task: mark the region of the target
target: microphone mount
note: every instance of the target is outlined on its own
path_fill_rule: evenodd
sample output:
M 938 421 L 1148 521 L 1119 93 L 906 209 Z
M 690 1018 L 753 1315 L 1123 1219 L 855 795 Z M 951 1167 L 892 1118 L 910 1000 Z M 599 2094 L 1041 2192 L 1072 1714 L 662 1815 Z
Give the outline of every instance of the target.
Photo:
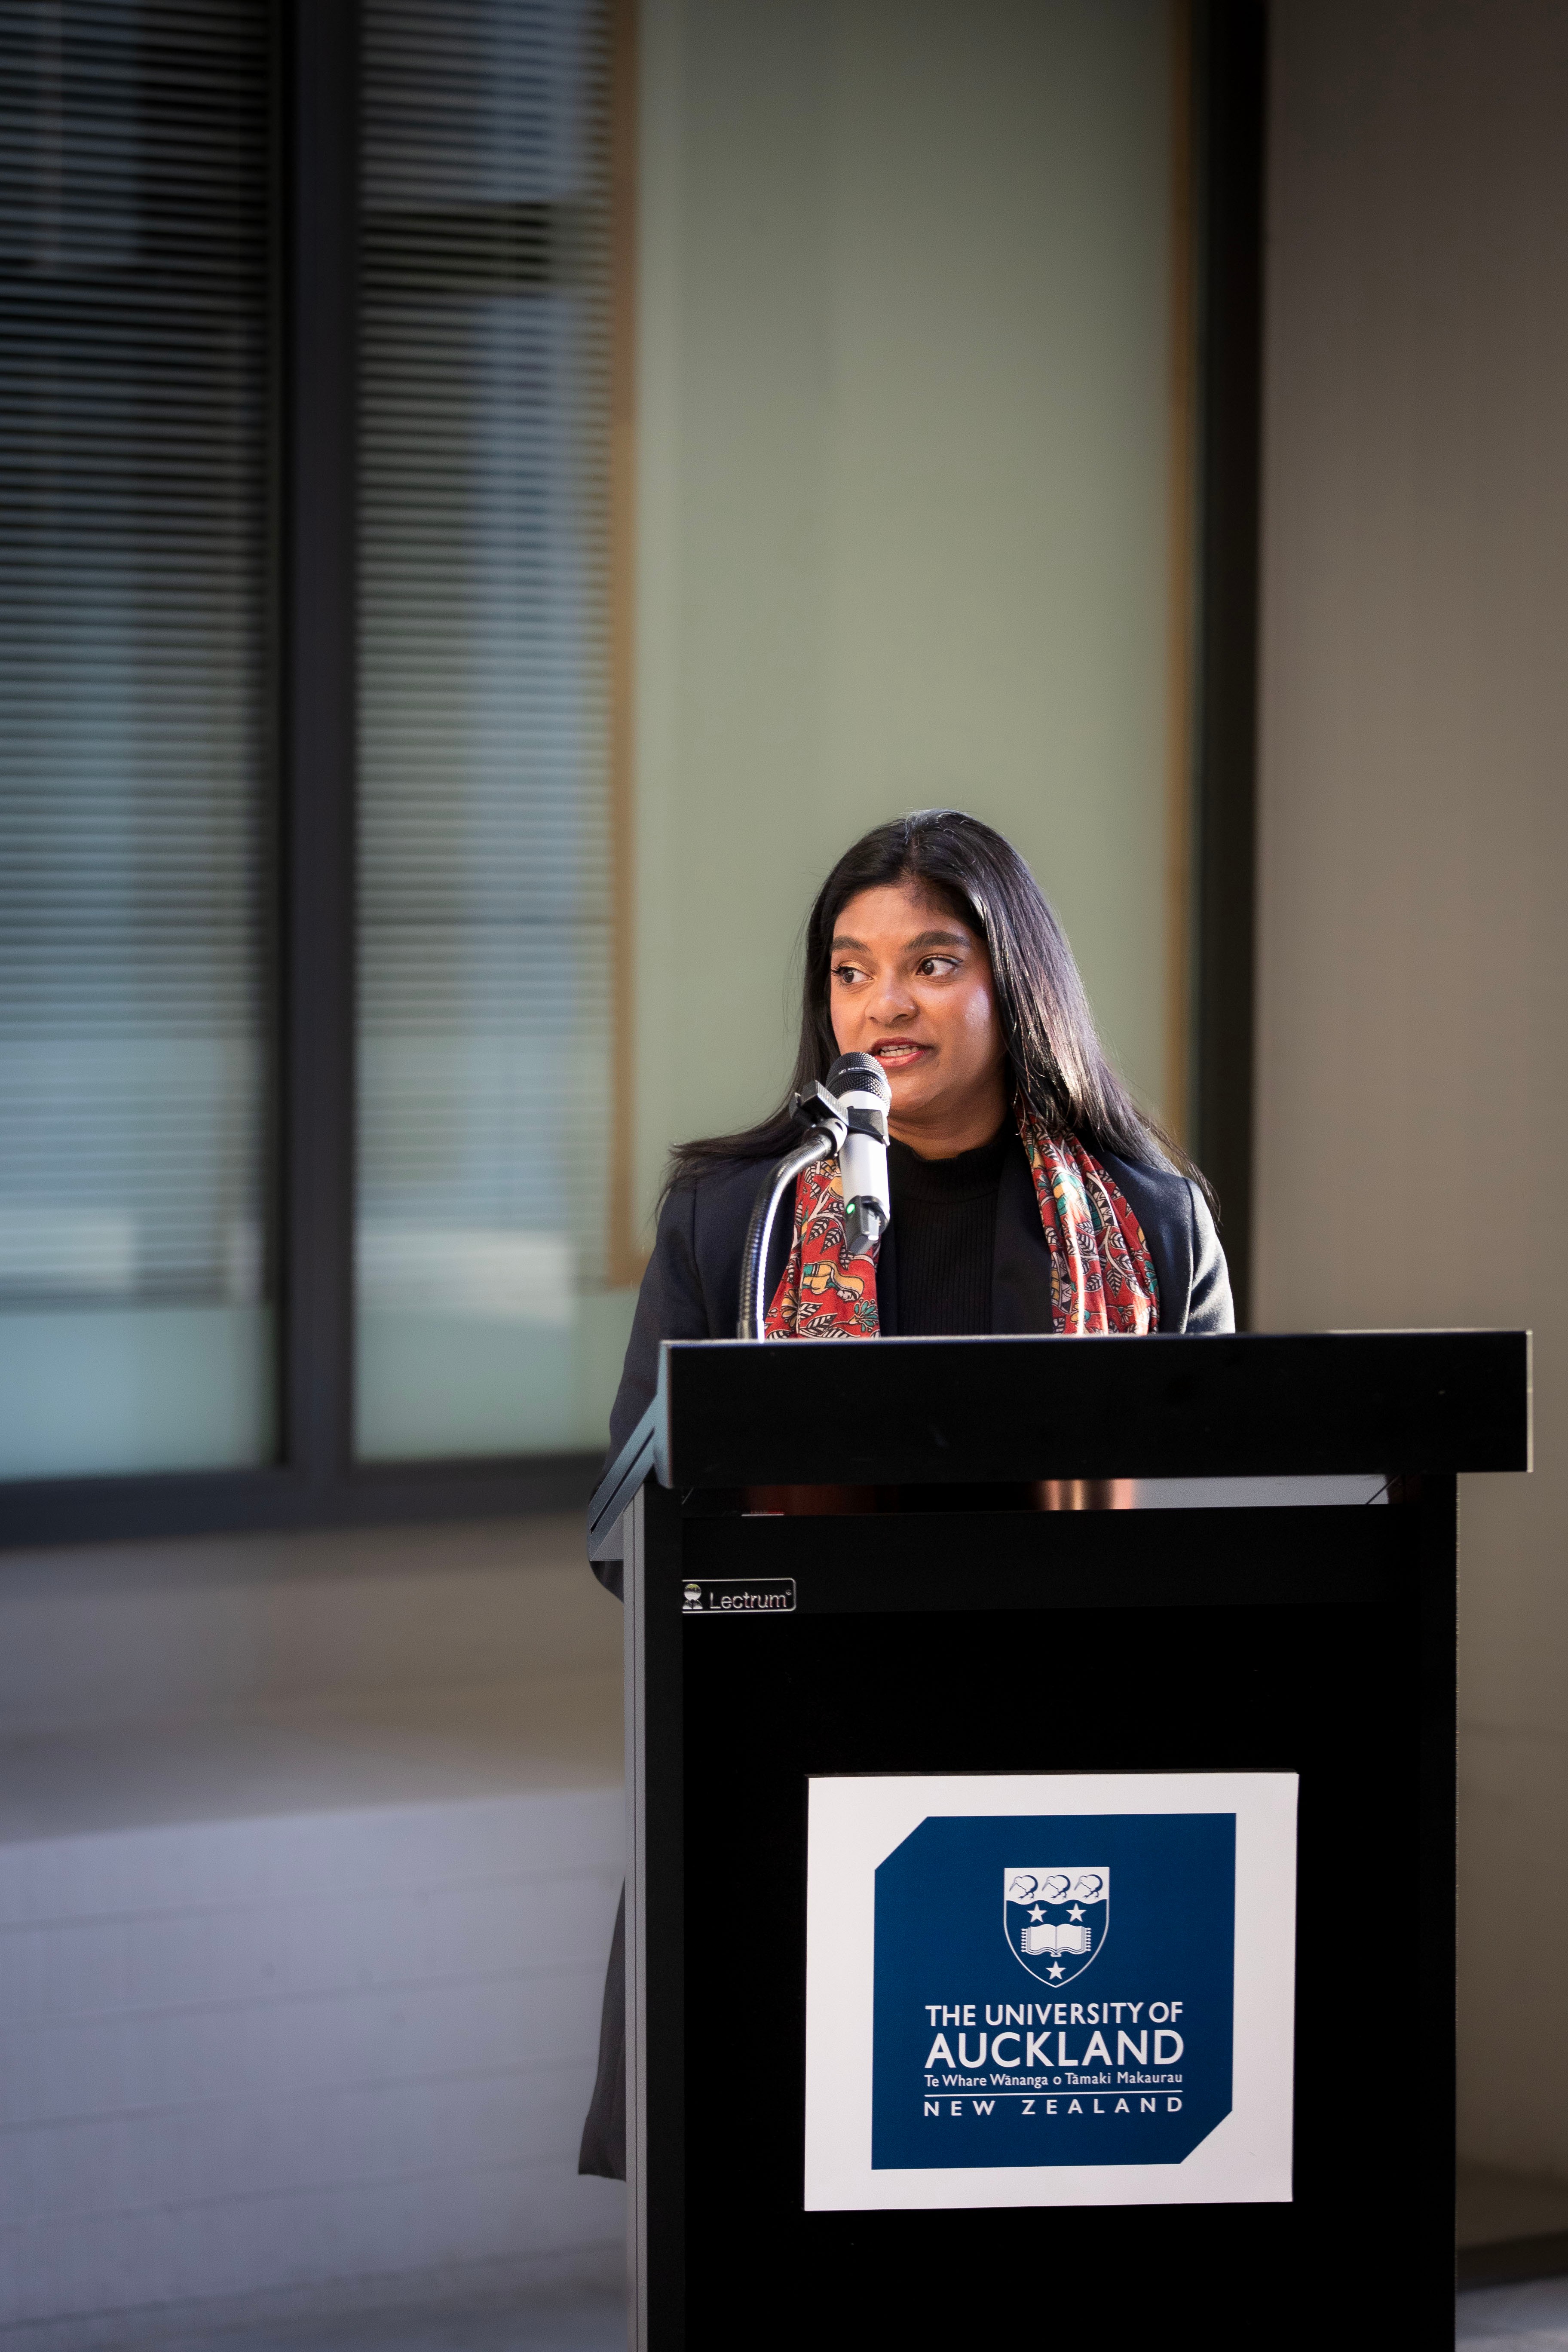
M 793 1094 L 790 1106 L 792 1117 L 814 1131 L 824 1130 L 830 1136 L 834 1151 L 841 1149 L 847 1134 L 852 1114 L 818 1079 L 808 1088 Z

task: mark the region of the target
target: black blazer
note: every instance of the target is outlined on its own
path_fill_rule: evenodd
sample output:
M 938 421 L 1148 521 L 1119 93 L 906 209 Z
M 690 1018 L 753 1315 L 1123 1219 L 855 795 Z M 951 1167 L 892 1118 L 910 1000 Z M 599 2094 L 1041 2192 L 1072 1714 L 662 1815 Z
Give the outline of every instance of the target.
M 735 1337 L 744 1238 L 755 1196 L 767 1171 L 765 1162 L 727 1162 L 672 1191 L 661 1211 L 654 1250 L 644 1277 L 619 1389 L 610 1418 L 612 1459 L 650 1402 L 657 1386 L 658 1345 L 662 1339 Z M 1206 1203 L 1197 1186 L 1184 1176 L 1126 1162 L 1102 1150 L 1097 1153 L 1140 1221 L 1158 1277 L 1160 1330 L 1205 1334 L 1234 1330 L 1234 1311 L 1225 1258 Z M 1050 1332 L 1050 1263 L 1026 1158 L 1020 1148 L 1005 1161 L 997 1211 L 993 1274 L 992 1331 L 1011 1334 Z M 884 1333 L 898 1336 L 896 1224 L 883 1240 L 878 1264 L 879 1319 Z M 793 1230 L 793 1206 L 787 1198 L 781 1205 L 771 1245 L 765 1295 L 771 1297 L 787 1260 Z

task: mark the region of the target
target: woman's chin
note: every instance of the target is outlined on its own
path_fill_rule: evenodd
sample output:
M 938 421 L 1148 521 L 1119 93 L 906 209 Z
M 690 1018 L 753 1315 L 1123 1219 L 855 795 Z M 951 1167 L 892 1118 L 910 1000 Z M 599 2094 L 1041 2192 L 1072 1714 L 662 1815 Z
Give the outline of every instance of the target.
M 940 1087 L 934 1087 L 921 1076 L 910 1072 L 901 1086 L 897 1075 L 890 1074 L 891 1097 L 888 1115 L 890 1126 L 904 1121 L 926 1122 L 933 1114 L 941 1115 Z

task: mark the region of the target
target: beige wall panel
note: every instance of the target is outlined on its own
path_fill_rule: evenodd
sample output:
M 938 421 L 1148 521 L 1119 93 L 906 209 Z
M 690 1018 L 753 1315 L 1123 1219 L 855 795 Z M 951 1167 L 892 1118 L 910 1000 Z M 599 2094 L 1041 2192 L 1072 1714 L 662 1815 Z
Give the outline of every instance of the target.
M 670 1139 L 752 1119 L 776 1100 L 790 1058 L 792 950 L 814 889 L 840 849 L 866 824 L 910 806 L 954 799 L 1005 828 L 1026 853 L 1073 936 L 1114 1051 L 1146 1096 L 1160 1096 L 1163 1039 L 1169 335 L 1170 41 L 1163 0 L 647 0 L 643 18 L 639 411 L 637 1128 L 640 1200 L 647 1209 Z
M 1568 1158 L 1568 11 L 1527 0 L 1401 6 L 1385 0 L 1285 0 L 1275 9 L 1266 437 L 1257 1302 L 1263 1327 L 1529 1324 L 1536 1329 L 1537 1472 L 1532 1480 L 1468 1480 L 1463 1493 L 1461 2145 L 1473 2158 L 1568 2178 L 1568 1254 L 1562 1240 L 1561 1175 Z M 1398 1988 L 1377 1996 L 1395 2023 Z

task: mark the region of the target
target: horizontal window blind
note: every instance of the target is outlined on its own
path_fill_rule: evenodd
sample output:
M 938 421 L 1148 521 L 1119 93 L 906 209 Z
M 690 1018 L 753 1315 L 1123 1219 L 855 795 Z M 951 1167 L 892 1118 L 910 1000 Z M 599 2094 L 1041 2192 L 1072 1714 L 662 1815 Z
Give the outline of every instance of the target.
M 265 1189 L 270 226 L 271 12 L 257 0 L 45 0 L 0 9 L 0 1475 L 203 1466 L 264 1459 L 272 1443 Z
M 358 1428 L 363 1455 L 510 1453 L 601 1442 L 624 1316 L 604 1305 L 611 1037 L 606 606 L 608 435 L 608 24 L 598 0 L 366 0 L 364 17 L 361 476 Z

